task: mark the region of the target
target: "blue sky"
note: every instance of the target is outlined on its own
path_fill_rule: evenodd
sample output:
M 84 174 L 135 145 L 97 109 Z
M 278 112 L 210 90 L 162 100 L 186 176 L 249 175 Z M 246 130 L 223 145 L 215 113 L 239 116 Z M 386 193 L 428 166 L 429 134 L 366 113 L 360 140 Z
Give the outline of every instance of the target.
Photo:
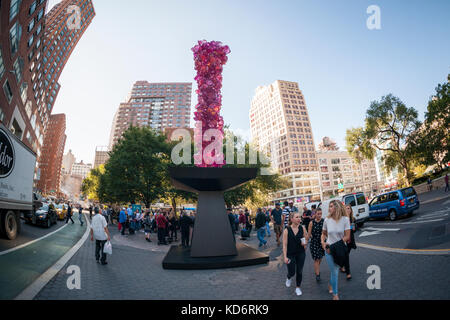
M 96 16 L 71 56 L 60 79 L 61 88 L 53 113 L 67 113 L 66 150 L 72 149 L 78 161 L 93 162 L 95 147 L 108 144 L 113 116 L 120 103 L 124 101 L 134 82 L 140 80 L 155 82 L 193 82 L 195 91 L 193 57 L 190 49 L 201 39 L 221 41 L 230 46 L 232 52 L 224 71 L 222 116 L 233 130 L 249 131 L 249 110 L 252 97 L 257 86 L 270 84 L 278 79 L 298 82 L 305 97 L 311 119 L 316 146 L 325 135 L 332 138 L 344 148 L 346 129 L 363 125 L 365 113 L 371 102 L 391 93 L 399 97 L 407 106 L 417 108 L 422 119 L 429 99 L 438 83 L 444 82 L 450 72 L 450 0 L 410 1 L 350 0 L 346 1 L 254 0 L 237 1 L 193 0 L 141 0 L 119 1 L 93 0 Z M 381 30 L 369 30 L 365 24 L 369 16 L 366 12 L 369 5 L 378 5 L 381 10 Z M 60 1 L 50 0 L 49 7 Z M 197 100 L 194 93 L 192 112 Z

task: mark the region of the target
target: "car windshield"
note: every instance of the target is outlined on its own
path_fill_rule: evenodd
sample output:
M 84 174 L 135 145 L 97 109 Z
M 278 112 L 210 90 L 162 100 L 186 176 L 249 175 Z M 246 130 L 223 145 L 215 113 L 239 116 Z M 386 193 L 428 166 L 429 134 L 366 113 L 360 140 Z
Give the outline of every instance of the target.
M 48 211 L 49 207 L 48 205 L 46 205 L 42 206 L 39 210 L 46 211 Z
M 408 189 L 403 189 L 402 192 L 404 197 L 406 198 L 416 195 L 416 193 L 414 189 L 415 188 L 406 188 Z

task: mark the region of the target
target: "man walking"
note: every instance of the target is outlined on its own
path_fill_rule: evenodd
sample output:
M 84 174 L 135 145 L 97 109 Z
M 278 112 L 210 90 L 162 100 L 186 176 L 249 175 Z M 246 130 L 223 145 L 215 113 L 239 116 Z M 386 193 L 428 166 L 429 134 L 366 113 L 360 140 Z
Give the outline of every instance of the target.
M 70 218 L 71 221 L 73 225 L 74 223 L 74 222 L 72 218 L 72 208 L 69 202 L 68 204 L 67 214 L 66 221 L 66 225 L 68 222 Z
M 125 212 L 125 208 L 122 208 L 122 209 L 119 214 L 119 221 L 121 228 L 121 235 L 125 235 L 125 232 L 127 220 L 127 216 Z
M 266 216 L 263 212 L 261 208 L 257 208 L 257 214 L 255 220 L 255 228 L 257 231 L 257 235 L 259 242 L 259 247 L 264 246 L 262 245 L 266 246 L 267 242 L 268 241 L 264 240 L 266 224 Z
M 277 245 L 280 246 L 280 239 L 282 232 L 282 210 L 280 207 L 280 203 L 276 203 L 275 205 L 275 209 L 272 210 L 271 214 L 272 222 L 274 226 L 274 231 L 276 235 L 276 237 Z
M 79 207 L 79 220 L 82 227 L 84 223 L 83 220 L 83 209 L 81 205 Z
M 449 182 L 449 179 L 448 174 L 446 174 L 444 180 L 446 185 L 445 189 L 445 193 L 446 192 L 450 190 Z
M 102 266 L 107 264 L 106 259 L 106 253 L 104 253 L 104 246 L 107 241 L 110 241 L 110 236 L 106 220 L 103 215 L 99 214 L 99 210 L 96 206 L 95 210 L 95 214 L 92 220 L 90 233 L 91 235 L 91 241 L 97 240 L 96 241 L 95 256 L 97 263 L 101 262 Z M 99 257 L 101 252 L 101 258 Z
M 270 226 L 270 212 L 268 208 L 264 209 L 264 210 L 266 217 L 266 229 L 268 237 L 271 237 Z
M 162 245 L 167 245 L 166 238 L 165 240 L 166 232 L 166 227 L 168 223 L 168 222 L 164 214 L 163 215 L 162 213 L 157 216 L 156 221 L 158 232 L 158 245 L 164 244 Z
M 91 204 L 89 208 L 89 212 L 90 216 L 89 214 L 90 220 L 92 220 L 92 215 L 93 209 Z

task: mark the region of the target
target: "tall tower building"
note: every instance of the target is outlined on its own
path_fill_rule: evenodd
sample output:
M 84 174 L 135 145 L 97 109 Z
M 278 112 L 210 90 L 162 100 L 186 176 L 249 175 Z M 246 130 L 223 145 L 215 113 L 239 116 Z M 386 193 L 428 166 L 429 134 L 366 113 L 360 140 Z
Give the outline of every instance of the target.
M 72 150 L 69 150 L 69 152 L 67 154 L 63 156 L 62 165 L 62 174 L 66 174 L 68 175 L 72 174 L 72 167 L 73 165 L 76 161 L 76 159 L 72 152 Z
M 105 146 L 98 146 L 100 147 L 96 147 L 95 154 L 94 165 L 94 169 L 98 168 L 101 165 L 105 164 L 109 159 L 109 148 Z
M 41 72 L 37 77 L 37 81 L 33 85 L 33 89 L 39 81 L 39 90 L 36 90 L 35 95 L 41 97 L 45 103 L 45 108 L 51 114 L 55 101 L 60 89 L 59 78 L 72 52 L 89 25 L 92 21 L 95 15 L 93 4 L 91 0 L 63 0 L 54 6 L 46 16 L 46 24 L 43 48 L 43 64 L 37 67 L 42 68 Z
M 56 114 L 51 116 L 46 130 L 40 164 L 40 179 L 38 183 L 38 188 L 42 193 L 58 195 L 60 191 L 61 168 L 66 138 L 65 132 L 66 126 L 66 118 L 65 114 Z
M 320 199 L 320 181 L 317 158 L 311 125 L 304 97 L 296 82 L 276 80 L 272 85 L 258 87 L 252 100 L 250 111 L 250 125 L 253 142 L 260 151 L 268 153 L 272 162 L 272 167 L 276 168 L 280 174 L 286 177 L 292 184 L 291 188 L 277 192 L 273 200 L 278 201 L 292 200 L 297 203 Z
M 41 101 L 35 97 L 34 92 L 38 88 L 33 86 L 39 74 L 36 70 L 38 65 L 41 65 L 45 20 L 45 15 L 47 0 L 2 0 L 0 6 L 0 121 L 27 146 L 39 155 L 43 142 L 48 112 L 43 115 Z
M 121 136 L 131 126 L 137 126 L 142 127 L 147 126 L 156 130 L 162 132 L 167 128 L 188 128 L 190 124 L 192 83 L 150 83 L 146 81 L 138 81 L 134 85 L 130 94 L 126 102 L 121 103 L 114 117 L 111 131 L 109 147 L 111 151 Z

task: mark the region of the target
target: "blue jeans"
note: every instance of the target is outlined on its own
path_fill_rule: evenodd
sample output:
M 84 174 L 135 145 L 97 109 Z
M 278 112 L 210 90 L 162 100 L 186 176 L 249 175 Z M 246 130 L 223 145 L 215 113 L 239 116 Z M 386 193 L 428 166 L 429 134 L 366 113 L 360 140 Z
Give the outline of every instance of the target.
M 331 272 L 330 283 L 331 287 L 332 285 L 333 294 L 336 295 L 338 294 L 338 278 L 339 266 L 334 263 L 334 260 L 332 255 L 327 253 L 325 253 L 326 260 Z
M 81 217 L 83 217 L 82 213 L 79 213 L 79 220 L 81 224 L 82 226 L 83 224 L 83 218 Z
M 259 246 L 261 247 L 263 245 L 267 243 L 267 242 L 268 241 L 264 240 L 265 232 L 265 227 L 262 227 L 257 230 L 257 235 L 258 239 L 260 242 Z
M 269 222 L 266 222 L 266 227 L 268 236 L 270 237 L 271 233 L 270 232 L 270 226 Z

